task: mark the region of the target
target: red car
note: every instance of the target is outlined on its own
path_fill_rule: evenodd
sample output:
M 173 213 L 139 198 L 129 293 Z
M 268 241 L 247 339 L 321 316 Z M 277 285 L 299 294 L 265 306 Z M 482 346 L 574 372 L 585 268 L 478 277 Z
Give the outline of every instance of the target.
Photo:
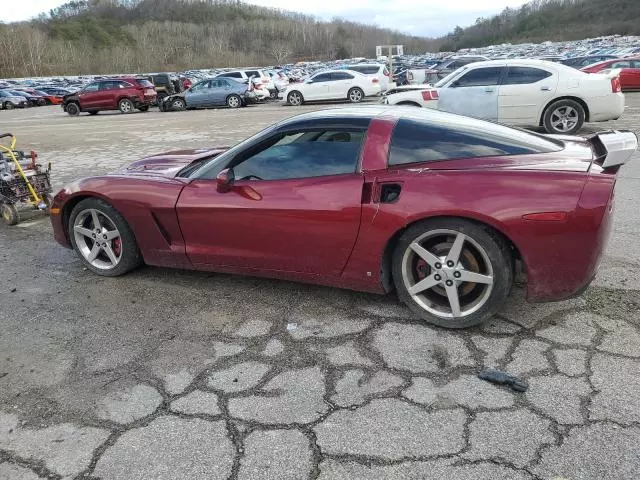
M 154 85 L 146 79 L 134 78 L 111 78 L 95 81 L 88 84 L 79 91 L 64 97 L 61 105 L 64 111 L 73 116 L 78 115 L 82 112 L 87 112 L 94 115 L 103 110 L 119 110 L 123 113 L 131 113 L 136 109 L 146 112 L 156 99 L 156 91 Z
M 613 193 L 617 170 L 637 149 L 637 139 L 632 132 L 609 132 L 585 138 L 545 136 L 435 110 L 400 107 L 363 107 L 326 110 L 299 115 L 270 127 L 231 148 L 172 152 L 143 159 L 113 173 L 74 181 L 55 196 L 50 210 L 55 239 L 64 246 L 76 250 L 86 267 L 99 275 L 119 276 L 142 264 L 245 274 L 316 283 L 378 293 L 397 291 L 400 299 L 430 323 L 457 328 L 479 324 L 501 306 L 511 289 L 516 263 L 521 263 L 528 274 L 528 299 L 532 301 L 560 300 L 581 293 L 593 278 L 611 225 Z
M 640 57 L 635 57 L 631 58 L 626 58 L 603 61 L 583 68 L 581 70 L 588 73 L 605 73 L 608 71 L 615 69 L 621 69 L 620 77 L 621 86 L 623 91 L 636 90 L 640 90 Z

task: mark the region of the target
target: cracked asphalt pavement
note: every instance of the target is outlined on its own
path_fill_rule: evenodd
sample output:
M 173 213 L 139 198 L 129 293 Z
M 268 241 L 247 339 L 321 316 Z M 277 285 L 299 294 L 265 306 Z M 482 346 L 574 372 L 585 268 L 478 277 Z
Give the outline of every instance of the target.
M 638 154 L 619 174 L 614 230 L 597 279 L 582 297 L 561 303 L 525 304 L 522 287 L 517 285 L 502 311 L 482 327 L 451 332 L 422 324 L 394 298 L 321 287 L 245 277 L 145 267 L 121 278 L 101 278 L 84 269 L 75 254 L 55 244 L 47 218 L 26 211 L 19 227 L 0 227 L 0 479 L 331 479 L 638 479 L 640 470 L 640 162 Z M 108 171 L 142 156 L 172 149 L 233 143 L 281 118 L 317 107 L 288 108 L 266 105 L 233 111 L 223 110 L 68 117 L 57 106 L 0 112 L 0 129 L 17 134 L 20 148 L 38 150 L 41 162 L 53 162 L 52 180 L 57 188 L 76 177 Z M 479 380 L 476 372 L 488 365 L 525 377 L 531 386 L 525 394 Z M 640 133 L 640 94 L 628 94 L 626 114 L 614 123 L 589 125 L 587 129 L 628 128 Z

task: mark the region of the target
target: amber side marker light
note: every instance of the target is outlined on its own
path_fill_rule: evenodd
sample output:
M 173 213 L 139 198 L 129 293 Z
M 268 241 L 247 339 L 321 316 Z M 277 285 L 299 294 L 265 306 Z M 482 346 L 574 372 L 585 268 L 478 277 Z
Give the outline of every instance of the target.
M 49 214 L 52 215 L 59 215 L 61 213 L 61 209 L 59 208 L 52 208 L 49 210 Z
M 568 216 L 566 212 L 542 212 L 538 213 L 525 214 L 522 218 L 525 220 L 532 221 L 560 222 L 563 222 L 567 220 Z

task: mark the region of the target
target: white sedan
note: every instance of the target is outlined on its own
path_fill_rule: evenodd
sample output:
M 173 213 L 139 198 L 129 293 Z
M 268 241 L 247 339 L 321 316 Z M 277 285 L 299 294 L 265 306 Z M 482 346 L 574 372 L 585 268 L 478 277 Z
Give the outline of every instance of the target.
M 306 102 L 310 102 L 330 100 L 347 100 L 353 103 L 360 103 L 365 97 L 379 95 L 381 91 L 381 86 L 377 77 L 370 77 L 354 71 L 344 70 L 338 70 L 324 71 L 317 73 L 302 83 L 291 84 L 284 90 L 279 93 L 278 97 L 290 105 L 298 106 Z
M 605 74 L 587 74 L 561 64 L 539 60 L 495 60 L 469 64 L 455 71 L 436 84 L 437 95 L 423 95 L 423 91 L 429 91 L 428 87 L 418 90 L 387 95 L 383 103 L 396 104 L 401 102 L 411 102 L 422 106 L 513 125 L 543 127 L 550 134 L 574 134 L 587 122 L 599 122 L 618 119 L 624 111 L 624 96 L 621 89 L 617 70 Z

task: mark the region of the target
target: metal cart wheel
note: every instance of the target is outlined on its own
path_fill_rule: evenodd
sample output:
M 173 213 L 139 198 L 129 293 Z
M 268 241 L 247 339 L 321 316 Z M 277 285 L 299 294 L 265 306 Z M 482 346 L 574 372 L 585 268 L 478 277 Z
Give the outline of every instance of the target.
M 3 203 L 0 207 L 0 213 L 5 224 L 11 226 L 16 225 L 19 221 L 19 214 L 15 205 L 7 203 Z

